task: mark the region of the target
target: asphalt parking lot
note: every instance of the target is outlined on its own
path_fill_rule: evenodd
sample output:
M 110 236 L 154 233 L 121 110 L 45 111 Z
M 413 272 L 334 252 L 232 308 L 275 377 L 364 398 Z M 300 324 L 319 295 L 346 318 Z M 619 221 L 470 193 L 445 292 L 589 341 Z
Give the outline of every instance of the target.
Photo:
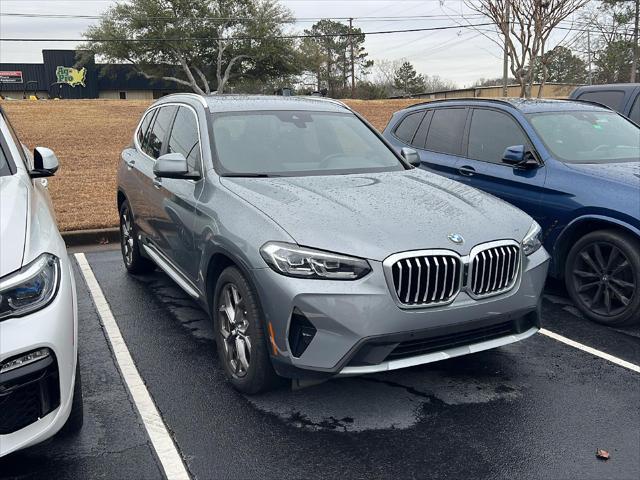
M 212 328 L 204 313 L 165 275 L 160 272 L 141 278 L 126 275 L 118 250 L 107 250 L 85 254 L 136 366 L 192 479 L 220 478 L 524 478 L 637 479 L 640 475 L 640 373 L 540 334 L 528 340 L 499 349 L 415 368 L 364 377 L 342 379 L 294 392 L 284 389 L 251 398 L 237 393 L 226 383 L 216 358 Z M 123 379 L 83 275 L 77 270 L 80 319 L 80 350 L 85 402 L 85 427 L 76 438 L 61 438 L 0 460 L 0 476 L 22 478 L 158 478 L 164 475 L 162 464 L 134 402 Z M 559 287 L 548 286 L 543 305 L 543 326 L 547 329 L 635 365 L 640 365 L 640 328 L 613 330 L 585 321 L 571 305 Z M 596 448 L 608 449 L 612 457 L 606 462 L 595 457 Z

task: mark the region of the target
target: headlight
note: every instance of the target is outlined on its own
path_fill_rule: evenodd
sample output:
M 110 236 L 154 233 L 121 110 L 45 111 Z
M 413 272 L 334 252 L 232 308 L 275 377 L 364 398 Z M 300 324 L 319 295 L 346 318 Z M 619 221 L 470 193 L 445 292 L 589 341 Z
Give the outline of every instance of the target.
M 307 248 L 285 243 L 269 242 L 260 249 L 260 253 L 266 262 L 272 269 L 281 274 L 294 277 L 316 279 L 351 280 L 359 279 L 370 272 L 371 268 L 366 260 Z
M 541 248 L 542 244 L 541 235 L 541 228 L 539 224 L 534 221 L 528 232 L 524 238 L 522 242 L 522 246 L 524 253 L 528 256 L 532 254 Z
M 53 255 L 45 253 L 32 262 L 16 272 L 0 279 L 0 321 L 9 317 L 21 316 L 45 307 L 55 295 L 58 287 L 60 272 L 59 259 Z

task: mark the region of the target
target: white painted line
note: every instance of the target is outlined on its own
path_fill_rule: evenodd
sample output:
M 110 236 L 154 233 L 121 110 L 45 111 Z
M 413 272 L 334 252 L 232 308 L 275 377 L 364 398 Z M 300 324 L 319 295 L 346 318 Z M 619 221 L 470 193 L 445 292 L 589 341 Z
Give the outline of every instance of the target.
M 100 286 L 84 254 L 78 252 L 75 256 L 89 289 L 122 376 L 138 411 L 168 480 L 189 480 L 189 475 L 177 449 L 135 365 Z
M 542 334 L 573 347 L 589 353 L 613 363 L 638 373 L 640 373 L 640 366 L 616 357 L 601 351 L 575 341 L 551 331 L 542 328 L 538 331 Z

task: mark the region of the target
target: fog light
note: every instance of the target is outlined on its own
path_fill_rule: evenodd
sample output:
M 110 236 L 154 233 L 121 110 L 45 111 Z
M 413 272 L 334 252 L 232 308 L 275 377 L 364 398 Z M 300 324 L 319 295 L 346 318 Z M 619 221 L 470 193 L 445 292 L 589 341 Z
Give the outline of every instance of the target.
M 0 365 L 0 373 L 6 373 L 13 370 L 27 365 L 48 357 L 52 352 L 47 348 L 40 348 L 42 349 L 35 350 L 28 353 L 4 362 Z
M 288 336 L 291 353 L 294 357 L 300 357 L 308 347 L 315 335 L 317 330 L 302 312 L 296 307 L 293 311 Z

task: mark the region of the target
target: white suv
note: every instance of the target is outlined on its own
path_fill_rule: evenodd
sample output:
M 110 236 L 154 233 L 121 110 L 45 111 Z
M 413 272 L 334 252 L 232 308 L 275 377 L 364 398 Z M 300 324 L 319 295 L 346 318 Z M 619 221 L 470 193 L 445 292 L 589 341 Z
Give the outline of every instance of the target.
M 40 442 L 54 435 L 63 428 L 71 432 L 82 427 L 82 397 L 77 355 L 77 331 L 78 327 L 76 293 L 72 267 L 66 252 L 65 244 L 57 229 L 45 177 L 52 176 L 58 168 L 58 160 L 51 150 L 39 146 L 32 157 L 19 142 L 3 111 L 0 108 L 0 457 Z

